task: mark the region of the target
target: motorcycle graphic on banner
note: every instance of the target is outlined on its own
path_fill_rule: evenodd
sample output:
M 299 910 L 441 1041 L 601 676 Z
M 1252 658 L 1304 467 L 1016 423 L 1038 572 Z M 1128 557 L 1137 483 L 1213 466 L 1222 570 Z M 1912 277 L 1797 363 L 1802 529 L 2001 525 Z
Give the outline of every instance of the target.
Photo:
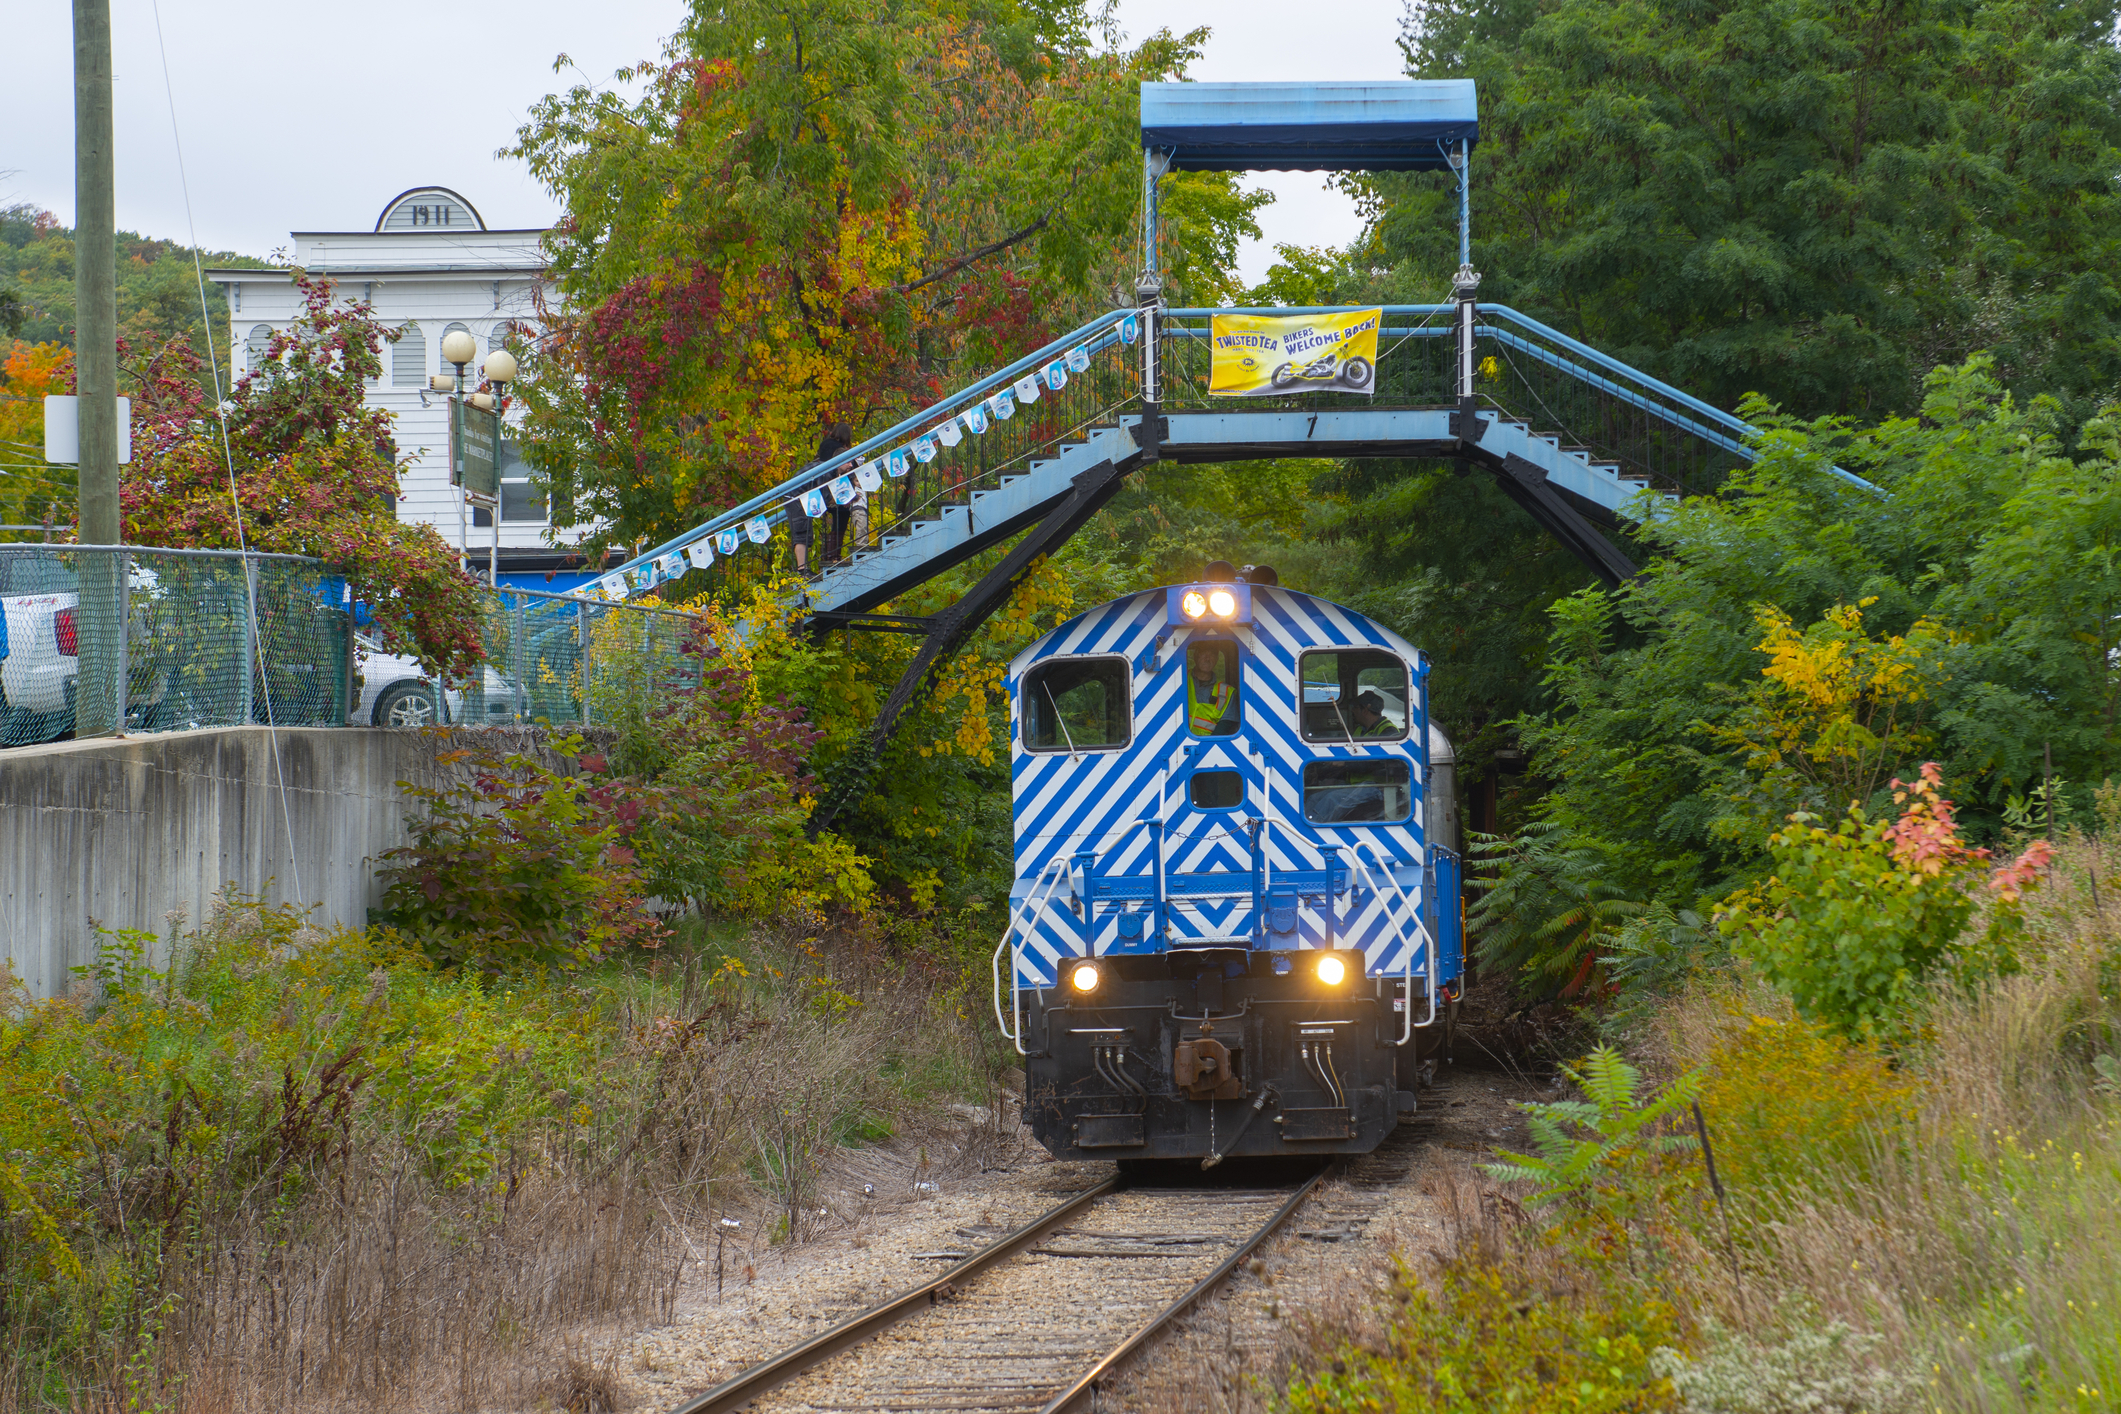
M 1279 396 L 1310 390 L 1370 395 L 1374 390 L 1381 308 L 1327 314 L 1286 316 L 1215 315 L 1212 322 L 1210 395 L 1233 397 Z

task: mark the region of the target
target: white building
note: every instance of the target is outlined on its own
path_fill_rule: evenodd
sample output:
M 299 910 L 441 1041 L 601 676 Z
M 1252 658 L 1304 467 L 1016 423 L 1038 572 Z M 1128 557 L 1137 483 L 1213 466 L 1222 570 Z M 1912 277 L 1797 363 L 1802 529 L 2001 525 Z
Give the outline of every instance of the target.
M 474 571 L 483 571 L 496 533 L 491 511 L 467 506 L 449 476 L 448 400 L 430 390 L 430 376 L 455 372 L 439 354 L 444 335 L 462 328 L 478 342 L 479 359 L 464 370 L 473 387 L 486 354 L 507 344 L 510 334 L 536 331 L 544 263 L 540 247 L 543 230 L 490 230 L 470 203 L 450 189 L 424 185 L 388 201 L 371 231 L 294 232 L 292 265 L 335 280 L 342 298 L 370 300 L 379 323 L 404 330 L 400 340 L 383 348 L 383 374 L 369 383 L 368 405 L 391 411 L 400 457 L 415 457 L 401 475 L 397 512 L 401 520 L 431 523 L 451 545 L 465 544 Z M 543 589 L 566 589 L 588 576 L 567 548 L 547 543 L 548 506 L 532 484 L 504 424 L 499 549 L 502 582 Z M 287 271 L 226 269 L 207 272 L 227 295 L 236 375 L 258 368 L 272 333 L 292 327 L 302 308 Z

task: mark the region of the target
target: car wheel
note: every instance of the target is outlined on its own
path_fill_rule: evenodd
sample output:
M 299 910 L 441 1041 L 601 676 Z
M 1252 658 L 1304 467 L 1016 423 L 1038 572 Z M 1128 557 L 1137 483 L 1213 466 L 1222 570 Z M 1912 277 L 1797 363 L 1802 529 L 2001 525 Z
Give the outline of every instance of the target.
M 397 684 L 387 690 L 379 700 L 373 714 L 374 724 L 381 726 L 414 728 L 434 725 L 439 720 L 434 691 L 422 683 Z

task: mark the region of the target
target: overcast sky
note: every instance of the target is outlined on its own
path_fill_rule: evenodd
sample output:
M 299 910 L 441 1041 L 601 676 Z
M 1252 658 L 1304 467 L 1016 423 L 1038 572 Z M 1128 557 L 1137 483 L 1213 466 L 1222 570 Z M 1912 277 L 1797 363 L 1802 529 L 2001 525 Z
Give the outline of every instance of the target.
M 369 230 L 389 197 L 415 185 L 438 184 L 460 191 L 494 227 L 543 227 L 556 209 L 518 164 L 493 157 L 537 99 L 566 82 L 551 71 L 557 53 L 600 82 L 620 66 L 654 56 L 682 10 L 677 0 L 524 0 L 498 7 L 387 0 L 331 7 L 260 0 L 160 0 L 161 22 L 199 239 L 207 247 L 263 256 L 287 244 L 290 230 Z M 1317 5 L 1278 0 L 1121 0 L 1121 21 L 1133 41 L 1160 28 L 1214 28 L 1195 78 L 1215 80 L 1398 79 L 1398 0 Z M 73 221 L 71 12 L 66 0 L 10 0 L 8 84 L 0 87 L 0 204 L 29 201 Z M 151 0 L 113 0 L 118 226 L 181 241 L 187 234 L 170 114 Z M 1260 214 L 1266 237 L 1240 258 L 1248 283 L 1263 276 L 1275 242 L 1338 246 L 1358 231 L 1351 207 L 1313 174 L 1261 175 L 1279 200 Z

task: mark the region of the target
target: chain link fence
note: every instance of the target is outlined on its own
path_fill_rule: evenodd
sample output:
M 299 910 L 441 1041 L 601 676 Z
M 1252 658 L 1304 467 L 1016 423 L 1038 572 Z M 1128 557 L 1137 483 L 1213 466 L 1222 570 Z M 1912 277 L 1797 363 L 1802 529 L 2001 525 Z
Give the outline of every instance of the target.
M 291 555 L 120 547 L 0 545 L 0 747 L 64 739 L 247 724 L 288 726 L 579 723 L 595 719 L 598 702 L 697 683 L 702 658 L 686 651 L 698 626 L 694 615 L 510 588 L 489 594 L 482 626 L 488 661 L 464 679 L 441 683 L 413 658 L 386 652 L 365 626 L 365 610 L 349 604 L 346 580 L 322 562 Z

